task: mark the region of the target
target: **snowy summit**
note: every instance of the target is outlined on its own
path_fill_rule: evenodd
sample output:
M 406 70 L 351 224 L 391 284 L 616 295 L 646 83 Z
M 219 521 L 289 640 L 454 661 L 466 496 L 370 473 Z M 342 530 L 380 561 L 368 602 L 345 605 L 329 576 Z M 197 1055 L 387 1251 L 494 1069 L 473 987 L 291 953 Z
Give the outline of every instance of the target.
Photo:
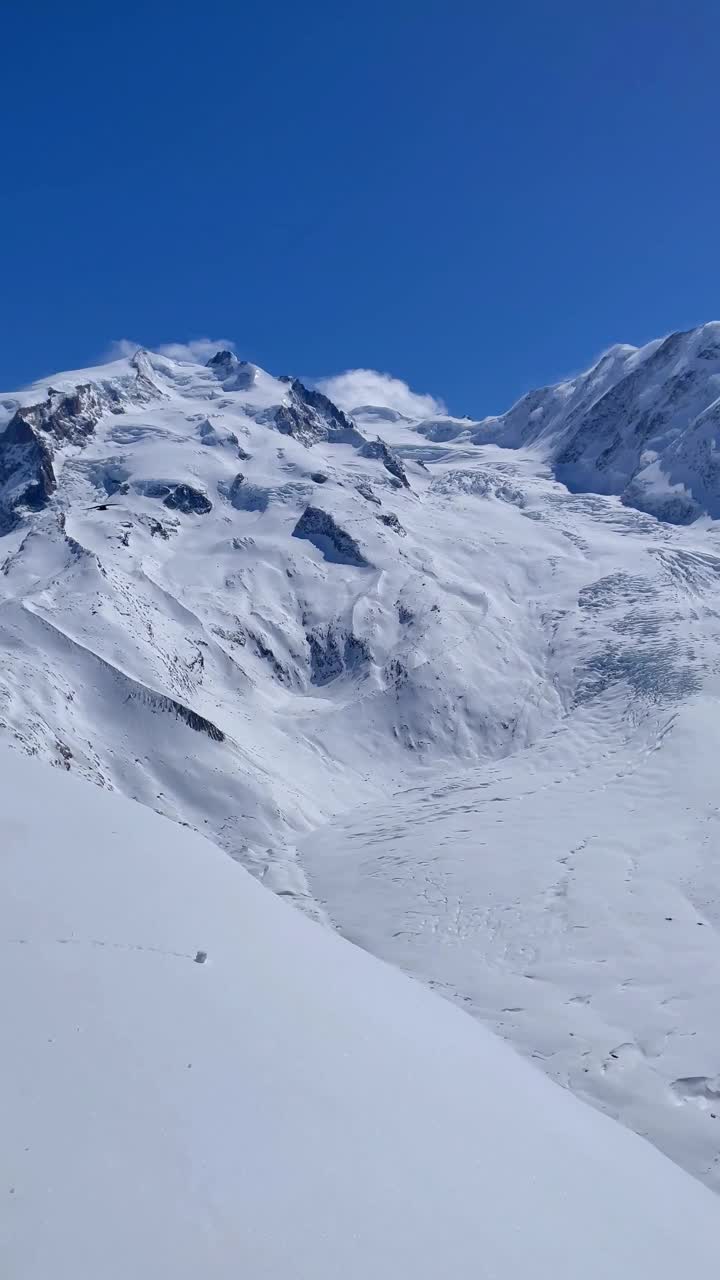
M 635 348 L 614 347 L 588 372 L 525 396 L 504 415 L 479 421 L 449 417 L 440 403 L 363 369 L 312 387 L 217 350 L 202 365 L 142 351 L 0 396 L 0 712 L 4 783 L 3 936 L 10 976 L 4 987 L 2 1246 L 12 1280 L 254 1276 L 273 1280 L 455 1275 L 483 1280 L 667 1277 L 710 1272 L 720 1229 L 720 1030 L 720 872 L 715 774 L 720 627 L 720 324 Z

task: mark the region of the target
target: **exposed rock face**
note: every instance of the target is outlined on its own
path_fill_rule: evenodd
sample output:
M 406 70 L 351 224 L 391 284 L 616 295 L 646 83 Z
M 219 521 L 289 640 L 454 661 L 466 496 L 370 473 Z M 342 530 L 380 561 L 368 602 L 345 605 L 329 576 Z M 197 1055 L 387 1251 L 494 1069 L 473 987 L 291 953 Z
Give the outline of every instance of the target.
M 122 398 L 117 390 L 110 384 L 101 391 L 91 384 L 79 384 L 72 393 L 64 394 L 51 390 L 46 400 L 38 404 L 19 409 L 16 416 L 21 416 L 36 428 L 43 431 L 57 443 L 66 442 L 81 445 L 93 431 L 103 412 L 109 410 L 119 413 L 123 412 Z
M 205 493 L 185 483 L 175 483 L 164 481 L 144 481 L 135 486 L 144 497 L 161 500 L 166 508 L 179 511 L 185 514 L 206 514 L 212 510 L 212 503 Z
M 50 448 L 41 435 L 22 414 L 18 411 L 11 420 L 0 440 L 0 529 L 4 529 L 13 523 L 19 506 L 23 505 L 32 510 L 38 510 L 46 504 L 56 487 L 56 481 Z
M 374 492 L 369 484 L 364 482 L 361 482 L 356 485 L 357 492 L 368 501 L 378 506 L 382 505 L 381 500 Z
M 236 370 L 240 363 L 237 357 L 230 350 L 220 350 L 207 361 L 207 367 L 212 369 L 215 374 L 222 377 L 227 376 Z
M 265 511 L 269 503 L 270 491 L 267 487 L 262 487 L 246 481 L 243 473 L 238 472 L 230 486 L 225 490 L 222 484 L 219 491 L 224 494 L 236 510 L 245 511 Z
M 321 551 L 325 559 L 331 563 L 344 564 L 362 568 L 370 567 L 370 563 L 363 554 L 354 538 L 338 525 L 334 519 L 328 512 L 312 506 L 308 506 L 293 530 L 292 536 L 309 541 Z
M 307 447 L 321 440 L 353 444 L 358 447 L 363 444 L 364 438 L 351 420 L 321 392 L 307 388 L 297 379 L 283 378 L 279 380 L 288 383 L 290 389 L 286 402 L 267 410 L 261 419 L 274 426 L 277 430 L 298 440 Z
M 319 686 L 325 685 L 347 672 L 355 674 L 370 663 L 371 655 L 367 643 L 352 633 L 334 626 L 320 628 L 308 633 L 307 638 L 310 651 L 311 677 L 312 683 Z
M 6 527 L 15 521 L 22 506 L 35 511 L 45 506 L 56 487 L 56 479 L 53 467 L 53 444 L 68 444 L 82 445 L 91 434 L 105 409 L 110 406 L 115 412 L 122 412 L 119 394 L 114 391 L 104 396 L 93 385 L 78 385 L 71 394 L 62 394 L 51 390 L 46 400 L 33 405 L 18 408 L 0 438 L 0 510 L 2 514 L 2 524 Z
M 245 479 L 244 473 L 238 472 L 228 490 L 227 496 L 233 505 L 242 505 L 237 501 L 240 497 L 240 490 L 244 483 Z
M 392 513 L 379 513 L 376 518 L 384 525 L 388 527 L 402 537 L 406 537 L 406 531 L 400 522 L 396 514 Z
M 45 400 L 18 408 L 0 437 L 0 526 L 6 530 L 18 520 L 24 509 L 37 510 L 46 505 L 57 485 L 52 458 L 56 449 L 68 445 L 82 447 L 93 434 L 102 416 L 107 413 L 123 414 L 126 404 L 144 404 L 163 395 L 152 381 L 152 369 L 145 353 L 139 350 L 130 362 L 134 372 L 127 380 L 110 379 L 96 384 L 77 384 L 71 392 L 49 389 Z
M 203 444 L 207 447 L 220 447 L 228 445 L 238 446 L 238 436 L 233 432 L 226 432 L 222 433 L 217 431 L 210 421 L 206 419 L 198 426 L 198 434 Z
M 257 366 L 240 359 L 232 352 L 228 350 L 223 350 L 217 352 L 207 363 L 206 367 L 210 368 L 226 390 L 241 390 L 251 388 L 255 382 L 257 374 Z
M 212 501 L 201 491 L 183 483 L 173 487 L 163 500 L 163 505 L 169 509 L 179 511 L 185 514 L 206 514 L 212 510 Z
M 410 484 L 405 470 L 401 461 L 398 457 L 385 443 L 379 436 L 375 441 L 368 441 L 360 449 L 361 456 L 381 461 L 386 470 L 405 487 L 409 488 Z

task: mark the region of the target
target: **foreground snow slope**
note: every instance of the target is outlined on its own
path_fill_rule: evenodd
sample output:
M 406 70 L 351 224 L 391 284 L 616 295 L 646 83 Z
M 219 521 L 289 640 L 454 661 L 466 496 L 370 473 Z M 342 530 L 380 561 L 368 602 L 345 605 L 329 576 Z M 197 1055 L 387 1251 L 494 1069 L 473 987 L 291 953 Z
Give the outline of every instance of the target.
M 0 1234 L 4 1273 L 16 1280 L 141 1280 L 230 1277 L 314 1280 L 455 1276 L 484 1280 L 594 1280 L 710 1274 L 720 1239 L 720 1212 L 715 1198 L 648 1145 L 558 1089 L 461 1012 L 283 905 L 206 842 L 137 806 L 5 751 L 0 762 L 3 815 L 0 922 L 5 977 L 0 993 L 4 1042 L 1 1067 Z

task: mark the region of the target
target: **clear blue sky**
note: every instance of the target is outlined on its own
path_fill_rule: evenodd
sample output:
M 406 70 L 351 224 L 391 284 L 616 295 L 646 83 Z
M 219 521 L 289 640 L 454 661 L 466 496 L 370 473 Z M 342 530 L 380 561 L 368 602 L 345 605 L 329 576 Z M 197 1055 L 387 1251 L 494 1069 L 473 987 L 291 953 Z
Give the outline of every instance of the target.
M 442 395 L 454 411 L 477 414 L 504 408 L 524 390 L 587 364 L 602 348 L 616 341 L 638 342 L 720 316 L 720 91 L 720 7 L 712 0 L 609 0 L 601 5 L 549 0 L 485 3 L 481 0 L 365 0 L 361 3 L 151 0 L 144 3 L 37 2 L 5 5 L 2 16 L 3 131 L 0 146 L 1 319 L 0 388 L 9 389 L 50 371 L 92 363 L 115 338 L 130 337 L 150 346 L 206 335 L 233 338 L 240 353 L 274 370 L 314 377 L 359 365 L 389 370 L 419 390 Z

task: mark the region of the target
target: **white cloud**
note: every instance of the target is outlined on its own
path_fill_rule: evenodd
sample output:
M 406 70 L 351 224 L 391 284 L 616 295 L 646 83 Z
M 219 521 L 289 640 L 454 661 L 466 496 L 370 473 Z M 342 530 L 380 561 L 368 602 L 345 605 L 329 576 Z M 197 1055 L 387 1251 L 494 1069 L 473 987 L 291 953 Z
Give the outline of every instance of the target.
M 369 405 L 388 407 L 411 418 L 422 418 L 445 413 L 446 409 L 442 401 L 430 395 L 413 392 L 406 383 L 385 373 L 367 369 L 355 369 L 333 376 L 318 380 L 317 385 L 333 402 L 346 411 Z
M 176 361 L 187 361 L 195 363 L 204 363 L 219 350 L 235 351 L 235 343 L 231 340 L 224 338 L 211 339 L 202 337 L 181 343 L 177 342 L 165 343 L 151 347 L 154 352 Z M 106 362 L 133 355 L 143 344 L 122 337 L 112 342 L 104 354 L 102 361 Z
M 126 338 L 121 339 L 113 340 L 105 350 L 101 356 L 100 363 L 106 363 L 131 356 L 143 345 Z
M 210 339 L 206 338 L 198 338 L 185 343 L 171 343 L 163 344 L 158 347 L 158 353 L 174 360 L 204 363 L 219 350 L 235 351 L 235 344 L 232 340 L 225 338 Z

